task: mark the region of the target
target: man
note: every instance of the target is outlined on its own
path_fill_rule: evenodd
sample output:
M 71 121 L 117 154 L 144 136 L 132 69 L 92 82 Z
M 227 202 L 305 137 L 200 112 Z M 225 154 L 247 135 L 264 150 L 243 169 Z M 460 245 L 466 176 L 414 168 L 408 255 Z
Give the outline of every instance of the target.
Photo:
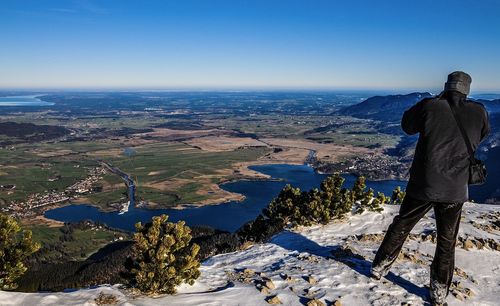
M 416 223 L 432 208 L 434 209 L 437 231 L 437 244 L 430 274 L 430 295 L 433 303 L 439 305 L 444 303 L 451 283 L 454 269 L 454 250 L 459 227 L 462 205 L 468 198 L 469 156 L 466 145 L 450 107 L 454 108 L 469 138 L 474 150 L 489 132 L 488 114 L 483 105 L 466 99 L 470 89 L 471 77 L 464 72 L 456 71 L 449 75 L 443 92 L 438 98 L 427 98 L 419 102 L 404 113 L 401 124 L 403 131 L 410 135 L 419 133 L 419 137 L 404 200 L 400 208 L 399 215 L 394 218 L 374 259 L 371 270 L 373 278 L 379 279 L 386 274 L 397 257 L 407 236 Z

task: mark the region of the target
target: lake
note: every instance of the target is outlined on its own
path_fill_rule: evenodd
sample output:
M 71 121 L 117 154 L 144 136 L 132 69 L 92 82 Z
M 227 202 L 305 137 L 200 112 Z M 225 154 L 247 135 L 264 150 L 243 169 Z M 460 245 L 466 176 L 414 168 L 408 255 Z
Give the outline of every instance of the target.
M 219 229 L 233 232 L 245 223 L 255 218 L 280 191 L 287 183 L 302 190 L 318 188 L 321 182 L 328 175 L 316 173 L 309 165 L 272 164 L 274 165 L 267 165 L 251 166 L 250 169 L 269 175 L 282 181 L 240 181 L 222 184 L 223 189 L 245 195 L 245 200 L 240 202 L 235 201 L 216 205 L 188 208 L 180 210 L 172 209 L 149 210 L 130 206 L 129 211 L 123 214 L 102 212 L 90 205 L 71 205 L 50 210 L 45 213 L 45 217 L 64 222 L 76 222 L 89 219 L 98 222 L 104 223 L 111 227 L 129 231 L 133 231 L 135 222 L 149 222 L 154 215 L 167 214 L 170 221 L 184 220 L 189 225 L 207 225 Z M 394 180 L 386 181 L 367 181 L 367 186 L 377 191 L 383 192 L 387 195 L 391 195 L 394 188 L 399 185 L 404 188 L 407 182 Z M 346 174 L 344 186 L 351 188 L 356 178 L 354 175 Z
M 14 107 L 23 106 L 49 106 L 54 105 L 54 103 L 48 102 L 43 101 L 37 98 L 39 96 L 35 95 L 31 95 L 27 96 L 14 96 L 0 97 L 0 107 L 5 106 L 16 106 Z

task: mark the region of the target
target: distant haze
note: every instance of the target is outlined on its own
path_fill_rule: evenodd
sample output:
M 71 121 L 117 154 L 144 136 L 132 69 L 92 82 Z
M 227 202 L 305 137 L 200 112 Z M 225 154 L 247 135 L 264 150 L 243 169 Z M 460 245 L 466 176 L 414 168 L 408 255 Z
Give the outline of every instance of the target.
M 398 89 L 429 90 L 442 87 L 448 73 L 455 70 L 464 70 L 473 76 L 473 91 L 500 91 L 500 39 L 500 1 L 490 0 L 477 1 L 461 0 L 384 1 L 268 0 L 245 1 L 241 0 L 184 0 L 180 1 L 86 0 L 45 1 L 33 0 L 1 0 L 0 5 L 0 88 L 55 88 L 218 89 L 267 89 L 277 88 L 296 89 Z

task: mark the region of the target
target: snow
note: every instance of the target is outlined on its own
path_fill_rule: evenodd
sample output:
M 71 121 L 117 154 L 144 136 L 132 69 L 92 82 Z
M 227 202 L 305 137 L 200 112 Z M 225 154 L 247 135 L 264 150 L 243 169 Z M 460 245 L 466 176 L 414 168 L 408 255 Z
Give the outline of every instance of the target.
M 0 292 L 0 305 L 95 305 L 94 299 L 102 292 L 115 295 L 121 305 L 269 305 L 265 298 L 276 295 L 284 305 L 305 305 L 310 298 L 316 298 L 328 305 L 339 299 L 342 305 L 400 305 L 404 302 L 410 305 L 426 305 L 430 263 L 435 246 L 432 242 L 409 237 L 403 249 L 404 257 L 398 259 L 387 277 L 377 281 L 369 277 L 369 268 L 383 233 L 397 213 L 398 206 L 387 205 L 382 213 L 366 212 L 360 215 L 354 215 L 343 221 L 335 221 L 323 226 L 313 226 L 284 231 L 276 236 L 268 243 L 255 245 L 245 250 L 215 256 L 202 263 L 200 277 L 193 286 L 180 285 L 178 294 L 170 296 L 148 297 L 137 297 L 116 285 L 59 293 L 32 293 Z M 467 250 L 456 246 L 456 266 L 461 273 L 455 274 L 454 281 L 461 282 L 457 290 L 470 289 L 474 294 L 463 301 L 451 294 L 447 297 L 449 305 L 498 305 L 498 291 L 500 287 L 500 251 L 474 248 Z M 473 225 L 485 224 L 500 217 L 500 206 L 465 203 L 459 237 L 500 240 L 500 231 L 495 229 L 488 232 Z M 416 234 L 427 233 L 435 228 L 432 211 L 420 221 L 412 232 Z M 259 292 L 256 285 L 263 277 L 268 277 L 276 287 L 265 294 Z M 244 269 L 250 269 L 258 273 L 245 276 Z M 358 239 L 355 235 L 365 235 L 365 239 Z M 309 276 L 315 279 L 308 283 Z

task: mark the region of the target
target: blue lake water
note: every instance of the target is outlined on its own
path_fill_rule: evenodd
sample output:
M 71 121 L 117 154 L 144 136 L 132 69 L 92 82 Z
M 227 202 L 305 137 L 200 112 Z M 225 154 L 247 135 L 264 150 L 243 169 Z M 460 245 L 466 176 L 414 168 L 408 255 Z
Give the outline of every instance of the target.
M 280 191 L 287 183 L 302 190 L 317 188 L 327 175 L 317 173 L 308 165 L 296 165 L 276 164 L 274 165 L 262 165 L 249 168 L 282 180 L 283 181 L 239 181 L 220 185 L 223 189 L 245 195 L 246 199 L 240 202 L 235 201 L 221 204 L 179 210 L 171 209 L 152 210 L 130 207 L 128 212 L 120 215 L 116 212 L 107 213 L 100 211 L 96 208 L 88 205 L 71 205 L 47 211 L 44 215 L 48 218 L 65 222 L 76 222 L 88 219 L 104 223 L 111 227 L 132 231 L 135 223 L 140 221 L 144 223 L 149 222 L 153 216 L 163 214 L 169 215 L 169 221 L 185 220 L 188 225 L 207 225 L 221 230 L 234 231 L 247 222 L 255 218 Z M 383 192 L 387 195 L 391 195 L 394 188 L 399 185 L 404 189 L 406 182 L 393 180 L 381 181 L 367 182 L 367 186 L 377 191 Z M 356 178 L 352 175 L 344 175 L 345 181 L 344 186 L 351 188 Z
M 43 100 L 38 99 L 36 95 L 32 95 L 28 96 L 14 96 L 0 97 L 0 107 L 5 106 L 49 106 L 54 105 L 54 103 L 42 101 Z

